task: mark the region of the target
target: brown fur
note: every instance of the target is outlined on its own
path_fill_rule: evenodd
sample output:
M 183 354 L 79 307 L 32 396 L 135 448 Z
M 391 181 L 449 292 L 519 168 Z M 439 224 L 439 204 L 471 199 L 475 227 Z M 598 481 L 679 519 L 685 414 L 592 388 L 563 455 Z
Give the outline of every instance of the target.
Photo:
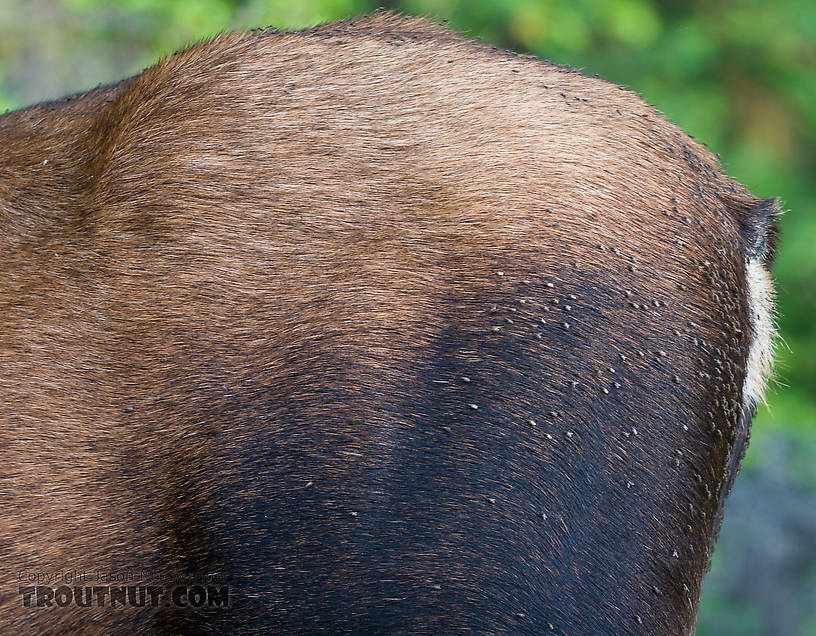
M 38 105 L 0 118 L 0 510 L 1 592 L 0 629 L 3 633 L 282 632 L 292 631 L 449 633 L 470 629 L 516 633 L 687 633 L 692 630 L 722 487 L 735 443 L 750 328 L 745 287 L 746 231 L 737 213 L 757 205 L 753 196 L 723 174 L 712 156 L 629 91 L 555 66 L 468 41 L 429 22 L 386 13 L 295 33 L 252 32 L 219 36 L 167 58 L 135 78 L 60 102 Z M 234 611 L 22 607 L 20 571 L 122 570 L 128 567 L 173 572 L 222 571 L 236 589 Z

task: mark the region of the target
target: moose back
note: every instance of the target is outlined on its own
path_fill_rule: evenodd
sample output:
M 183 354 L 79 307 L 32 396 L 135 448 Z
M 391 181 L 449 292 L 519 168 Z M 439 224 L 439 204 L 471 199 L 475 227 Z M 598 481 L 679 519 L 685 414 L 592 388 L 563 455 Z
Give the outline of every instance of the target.
M 384 13 L 292 33 L 269 30 L 223 35 L 184 50 L 117 84 L 0 117 L 0 629 L 4 633 L 421 633 L 688 634 L 693 630 L 703 577 L 725 497 L 738 467 L 772 354 L 771 283 L 776 204 L 756 198 L 722 172 L 715 158 L 628 90 L 554 65 L 467 40 L 429 21 Z

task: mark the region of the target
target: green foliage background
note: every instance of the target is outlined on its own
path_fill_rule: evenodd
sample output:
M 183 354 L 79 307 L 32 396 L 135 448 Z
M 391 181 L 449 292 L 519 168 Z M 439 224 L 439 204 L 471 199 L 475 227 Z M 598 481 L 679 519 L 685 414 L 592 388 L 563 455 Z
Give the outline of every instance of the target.
M 803 507 L 816 511 L 816 180 L 816 7 L 812 0 L 460 0 L 407 0 L 399 3 L 356 0 L 0 0 L 0 111 L 74 92 L 136 73 L 166 53 L 221 30 L 272 24 L 280 28 L 297 28 L 373 10 L 380 5 L 449 19 L 451 27 L 499 45 L 577 67 L 633 88 L 675 122 L 720 154 L 728 172 L 763 197 L 779 196 L 788 212 L 782 220 L 782 240 L 776 267 L 782 342 L 778 356 L 778 380 L 754 424 L 751 443 L 704 592 L 698 634 L 816 634 L 816 520 Z

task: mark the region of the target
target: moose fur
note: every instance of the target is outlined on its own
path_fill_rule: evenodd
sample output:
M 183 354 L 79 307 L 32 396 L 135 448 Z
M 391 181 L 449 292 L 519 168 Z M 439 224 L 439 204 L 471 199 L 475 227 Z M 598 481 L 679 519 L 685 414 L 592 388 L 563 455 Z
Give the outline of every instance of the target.
M 723 503 L 745 447 L 750 417 L 770 367 L 773 326 L 770 278 L 777 205 L 755 197 L 723 173 L 714 157 L 629 90 L 571 70 L 468 40 L 432 22 L 386 12 L 297 32 L 258 31 L 223 35 L 193 46 L 118 84 L 6 114 L 0 126 L 0 632 L 20 634 L 332 633 L 687 634 L 693 631 L 703 578 Z M 231 587 L 229 608 L 24 606 L 20 591 L 33 572 L 117 575 L 155 584 L 180 576 L 218 575 Z

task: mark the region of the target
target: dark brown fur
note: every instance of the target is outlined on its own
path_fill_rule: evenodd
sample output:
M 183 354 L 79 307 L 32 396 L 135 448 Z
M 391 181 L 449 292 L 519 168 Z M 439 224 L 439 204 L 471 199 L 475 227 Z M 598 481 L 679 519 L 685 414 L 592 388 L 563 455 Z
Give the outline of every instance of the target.
M 755 246 L 754 197 L 722 173 L 713 157 L 629 91 L 549 64 L 468 41 L 427 21 L 386 13 L 295 33 L 258 32 L 220 36 L 169 57 L 135 78 L 79 96 L 0 117 L 0 563 L 1 633 L 425 633 L 686 634 L 693 628 L 718 508 L 736 445 L 749 330 L 743 259 Z M 232 586 L 231 609 L 23 608 L 20 573 L 129 568 L 171 573 L 217 572 Z

